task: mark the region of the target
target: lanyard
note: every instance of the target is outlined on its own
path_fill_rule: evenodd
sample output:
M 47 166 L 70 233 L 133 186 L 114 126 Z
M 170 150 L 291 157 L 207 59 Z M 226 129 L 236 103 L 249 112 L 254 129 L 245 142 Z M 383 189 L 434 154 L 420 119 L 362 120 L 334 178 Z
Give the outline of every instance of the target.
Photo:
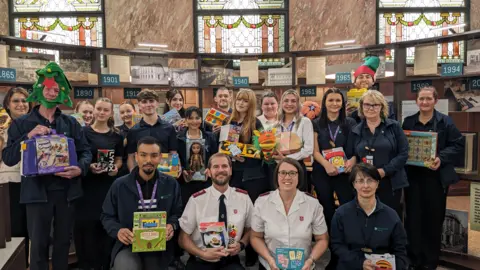
M 290 132 L 293 130 L 293 127 L 295 123 L 296 122 L 292 121 L 287 128 L 287 131 Z M 282 132 L 284 132 L 284 127 L 282 123 L 281 128 Z
M 330 125 L 328 125 L 328 127 L 330 138 L 334 144 L 339 131 L 340 125 L 338 125 L 336 129 L 334 134 L 332 134 L 332 131 Z
M 140 201 L 142 206 L 142 210 L 145 211 L 147 211 L 145 205 L 145 203 L 142 191 L 141 190 L 140 184 L 136 180 L 136 184 L 138 192 L 140 197 Z M 152 193 L 152 196 L 150 200 L 150 204 L 148 209 L 150 210 L 151 209 L 153 205 L 153 201 L 156 195 L 158 181 L 156 179 L 155 182 Z
M 373 151 L 374 153 L 375 151 L 374 145 L 379 133 L 383 133 L 383 129 L 376 129 L 379 127 L 375 128 L 375 129 L 374 133 L 371 139 L 367 141 L 367 146 L 366 144 L 365 149 L 370 153 L 368 154 L 373 155 Z M 365 128 L 366 122 L 362 127 L 364 130 Z M 363 135 L 363 130 L 362 133 Z

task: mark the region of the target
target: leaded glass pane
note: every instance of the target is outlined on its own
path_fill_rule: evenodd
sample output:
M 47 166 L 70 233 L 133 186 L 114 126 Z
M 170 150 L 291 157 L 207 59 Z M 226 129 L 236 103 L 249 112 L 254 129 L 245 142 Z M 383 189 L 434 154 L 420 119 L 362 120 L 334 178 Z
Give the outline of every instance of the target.
M 200 10 L 212 10 L 233 9 L 273 9 L 284 8 L 284 0 L 197 0 L 197 8 Z
M 80 11 L 84 12 L 93 11 L 102 11 L 102 0 L 12 0 L 13 4 L 13 8 L 14 12 L 57 12 Z
M 465 7 L 465 0 L 379 0 L 379 7 L 391 8 L 400 7 L 404 8 L 413 7 Z

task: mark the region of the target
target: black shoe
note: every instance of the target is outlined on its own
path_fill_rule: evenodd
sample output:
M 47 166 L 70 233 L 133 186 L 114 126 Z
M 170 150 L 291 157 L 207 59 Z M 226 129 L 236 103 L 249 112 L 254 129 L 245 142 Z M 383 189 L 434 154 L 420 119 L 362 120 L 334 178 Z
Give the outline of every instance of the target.
M 185 263 L 184 265 L 180 258 L 175 258 L 174 261 L 171 262 L 169 266 L 172 267 L 173 267 L 178 270 L 184 270 L 185 268 Z
M 256 262 L 257 264 L 258 257 L 254 256 L 252 257 L 254 258 L 250 258 L 248 257 L 247 256 L 246 261 L 245 263 L 246 267 L 251 267 L 255 266 Z

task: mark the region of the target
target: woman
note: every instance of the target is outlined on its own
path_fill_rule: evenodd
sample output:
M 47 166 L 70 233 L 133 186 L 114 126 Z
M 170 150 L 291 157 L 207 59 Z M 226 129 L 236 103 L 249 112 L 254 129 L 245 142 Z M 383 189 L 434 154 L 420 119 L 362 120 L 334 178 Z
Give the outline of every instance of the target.
M 112 245 L 112 241 L 105 231 L 100 221 L 100 216 L 104 199 L 119 170 L 122 166 L 123 148 L 123 139 L 114 126 L 113 113 L 113 104 L 109 98 L 101 98 L 96 101 L 94 109 L 95 120 L 91 126 L 84 127 L 84 132 L 88 142 L 91 147 L 92 157 L 92 161 L 89 172 L 82 180 L 83 196 L 77 201 L 76 222 L 74 229 L 74 239 L 78 261 L 81 269 L 106 269 L 110 266 L 110 258 Z
M 366 163 L 362 163 L 354 166 L 350 176 L 350 180 L 354 187 L 357 195 L 355 199 L 339 207 L 335 213 L 332 221 L 331 234 L 331 244 L 332 250 L 339 259 L 337 270 L 373 270 L 377 269 L 371 260 L 366 259 L 365 255 L 370 254 L 383 254 L 388 253 L 395 256 L 396 269 L 400 270 L 404 270 L 408 269 L 408 259 L 406 251 L 407 238 L 401 221 L 395 210 L 382 203 L 380 199 L 376 199 L 375 194 L 381 184 L 382 180 L 379 171 L 373 165 Z M 359 226 L 359 224 L 365 224 L 365 226 Z
M 186 122 L 187 126 L 185 130 L 180 131 L 177 137 L 178 141 L 178 151 L 182 166 L 183 177 L 179 178 L 182 194 L 183 206 L 185 207 L 191 195 L 211 185 L 211 180 L 197 181 L 199 180 L 191 180 L 194 173 L 188 165 L 187 154 L 191 149 L 187 149 L 187 142 L 191 140 L 204 140 L 204 145 L 202 145 L 204 152 L 203 161 L 204 167 L 206 167 L 206 163 L 212 155 L 218 151 L 218 144 L 214 135 L 210 132 L 205 131 L 201 129 L 202 123 L 202 110 L 197 107 L 189 107 L 185 112 Z
M 266 91 L 262 96 L 261 103 L 262 115 L 261 115 L 257 117 L 261 122 L 264 128 L 264 129 L 268 130 L 273 128 L 277 124 L 278 104 L 278 99 L 276 95 L 271 91 Z
M 233 157 L 232 172 L 232 178 L 230 182 L 230 186 L 247 190 L 252 202 L 255 202 L 259 195 L 271 189 L 270 181 L 261 160 L 252 158 L 240 157 Z M 252 137 L 254 130 L 260 130 L 264 128 L 261 123 L 256 117 L 256 97 L 253 91 L 249 89 L 242 89 L 237 94 L 229 124 L 239 126 L 241 128 L 239 142 L 246 144 L 253 144 Z M 255 253 L 251 247 L 247 246 L 246 251 L 246 267 L 254 266 L 257 258 Z
M 346 109 L 343 95 L 339 89 L 332 88 L 327 90 L 324 94 L 322 101 L 320 116 L 313 121 L 314 135 L 314 159 L 312 177 L 312 183 L 320 203 L 324 209 L 324 213 L 327 225 L 329 229 L 336 208 L 334 195 L 334 191 L 338 198 L 340 205 L 344 204 L 352 200 L 354 196 L 352 188 L 348 180 L 348 176 L 346 173 L 352 168 L 344 166 L 344 172 L 339 172 L 338 168 L 336 167 L 323 156 L 322 151 L 328 150 L 334 148 L 341 148 L 345 151 L 350 131 L 356 124 L 355 120 L 346 116 Z M 335 270 L 336 258 L 332 256 L 328 267 Z
M 15 166 L 11 167 L 4 164 L 0 156 L 0 184 L 8 183 L 10 208 L 6 210 L 9 211 L 10 221 L 11 237 L 25 237 L 27 242 L 29 241 L 27 227 L 25 205 L 20 203 L 20 190 L 21 184 L 20 163 Z M 3 108 L 5 109 L 12 121 L 30 112 L 32 106 L 26 100 L 29 95 L 25 89 L 20 87 L 15 87 L 8 90 L 3 101 Z M 6 146 L 8 139 L 8 125 L 0 131 L 3 133 L 0 139 L 0 149 L 2 149 Z M 29 254 L 28 249 L 28 245 L 26 245 L 26 264 L 28 266 L 28 258 Z
M 184 105 L 185 100 L 183 96 L 182 92 L 177 89 L 170 89 L 166 94 L 166 99 L 164 107 L 164 113 L 165 113 L 175 108 L 183 119 L 185 116 L 185 111 L 183 107 Z
M 91 125 L 94 119 L 93 114 L 94 107 L 93 106 L 88 100 L 83 100 L 85 101 L 81 101 L 78 103 L 77 104 L 74 112 L 76 113 L 80 113 L 82 116 L 85 123 L 85 126 L 87 126 Z
M 122 125 L 117 127 L 117 129 L 124 140 L 124 147 L 126 147 L 126 139 L 128 132 L 135 124 L 133 121 L 133 116 L 135 112 L 135 109 L 134 104 L 127 100 L 120 104 L 119 109 L 120 118 L 124 121 Z M 128 158 L 128 154 L 124 150 L 124 155 L 122 159 L 122 164 L 125 164 L 121 168 L 118 174 L 118 176 L 122 176 L 127 174 L 129 173 L 128 168 L 126 165 L 127 163 Z
M 403 123 L 403 129 L 425 132 L 437 132 L 437 155 L 427 167 L 412 166 L 406 165 L 406 171 L 410 186 L 405 189 L 406 213 L 406 227 L 409 243 L 408 250 L 412 265 L 420 269 L 436 269 L 439 261 L 442 229 L 445 213 L 447 192 L 450 185 L 460 181 L 454 167 L 455 160 L 463 160 L 463 153 L 465 146 L 464 138 L 450 117 L 435 110 L 435 105 L 438 100 L 438 95 L 436 90 L 432 85 L 418 90 L 416 101 L 420 112 L 406 118 Z
M 397 211 L 400 218 L 403 218 L 401 204 L 402 188 L 409 186 L 404 168 L 406 162 L 408 158 L 408 144 L 407 139 L 399 123 L 394 120 L 388 119 L 388 106 L 383 94 L 375 90 L 368 90 L 362 97 L 359 102 L 359 114 L 362 118 L 362 121 L 352 129 L 351 140 L 349 136 L 348 156 L 355 156 L 356 162 L 370 163 L 376 167 L 381 177 L 378 193 L 379 199 L 385 204 Z
M 314 147 L 314 142 L 313 127 L 310 119 L 301 115 L 300 97 L 296 90 L 290 89 L 284 92 L 281 99 L 281 108 L 279 111 L 277 128 L 277 132 L 291 132 L 296 134 L 300 138 L 302 145 L 300 151 L 285 156 L 296 160 L 301 164 L 304 171 L 307 171 L 303 160 L 310 157 L 313 153 Z M 304 178 L 303 185 L 298 188 L 303 191 L 309 191 L 310 183 L 305 173 Z M 277 160 L 281 160 L 286 157 L 277 151 L 273 158 Z
M 317 260 L 323 255 L 328 246 L 328 234 L 322 207 L 316 199 L 305 193 L 297 190 L 304 178 L 303 174 L 305 173 L 298 161 L 290 158 L 285 158 L 280 161 L 275 170 L 274 177 L 274 183 L 277 189 L 274 191 L 266 194 L 262 194 L 255 203 L 254 212 L 252 219 L 252 229 L 250 237 L 250 243 L 259 255 L 260 261 L 259 269 L 279 269 L 276 265 L 274 255 L 277 248 L 302 248 L 305 252 L 304 256 L 305 260 L 302 270 L 313 269 Z M 315 244 L 312 249 L 312 234 L 315 240 Z

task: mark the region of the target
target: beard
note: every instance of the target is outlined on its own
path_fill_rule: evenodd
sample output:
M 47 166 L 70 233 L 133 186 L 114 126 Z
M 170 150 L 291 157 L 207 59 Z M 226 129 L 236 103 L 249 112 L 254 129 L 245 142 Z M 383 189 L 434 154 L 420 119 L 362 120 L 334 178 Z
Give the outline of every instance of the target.
M 142 167 L 142 171 L 146 174 L 149 175 L 153 173 L 154 173 L 155 169 L 156 168 L 152 165 L 154 164 L 146 164 Z M 147 168 L 146 166 L 152 166 L 151 168 Z
M 220 174 L 216 174 L 213 178 L 212 176 L 212 182 L 219 186 L 223 186 L 228 185 L 229 181 L 231 177 L 229 176 L 225 173 L 218 173 Z M 226 177 L 223 179 L 218 179 L 217 177 L 219 176 L 222 175 Z

